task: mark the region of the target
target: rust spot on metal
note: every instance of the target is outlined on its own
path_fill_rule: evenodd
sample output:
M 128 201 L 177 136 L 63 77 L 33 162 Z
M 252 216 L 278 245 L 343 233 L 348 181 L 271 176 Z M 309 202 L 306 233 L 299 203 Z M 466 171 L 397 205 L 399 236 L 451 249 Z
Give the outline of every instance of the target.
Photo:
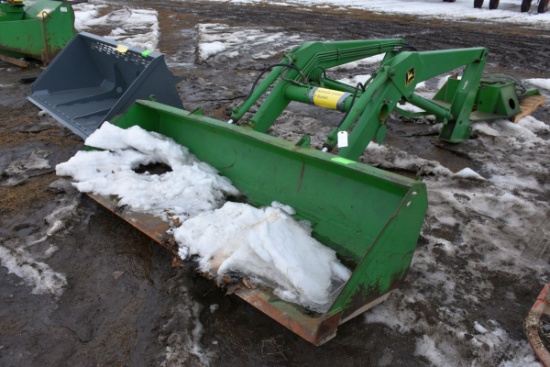
M 256 289 L 257 287 L 257 286 L 250 282 L 247 277 L 243 277 L 242 282 L 246 288 L 251 289 Z
M 550 367 L 550 353 L 543 342 L 539 334 L 540 321 L 543 314 L 550 318 L 550 282 L 542 290 L 533 306 L 529 312 L 524 322 L 524 329 L 528 340 L 535 354 L 545 367 Z
M 240 288 L 235 290 L 235 294 L 262 312 L 307 341 L 316 346 L 321 345 L 333 338 L 336 334 L 339 323 L 340 325 L 341 311 L 331 316 L 307 311 L 299 306 L 282 301 L 268 290 L 259 288 L 255 289 L 246 289 Z
M 144 233 L 156 242 L 177 256 L 178 254 L 178 248 L 172 236 L 169 236 L 166 232 L 170 227 L 167 223 L 158 218 L 151 215 L 136 212 L 126 211 L 121 207 L 117 207 L 117 201 L 111 199 L 105 196 L 99 195 L 88 194 L 89 197 L 133 226 Z
M 183 264 L 181 258 L 178 256 L 174 256 L 173 260 L 172 261 L 172 268 L 184 267 L 183 266 Z

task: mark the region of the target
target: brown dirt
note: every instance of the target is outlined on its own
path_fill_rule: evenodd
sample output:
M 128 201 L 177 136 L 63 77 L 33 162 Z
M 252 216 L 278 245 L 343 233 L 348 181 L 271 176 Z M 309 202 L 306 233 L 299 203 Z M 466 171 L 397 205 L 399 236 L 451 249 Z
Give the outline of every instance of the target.
M 381 324 L 365 325 L 360 318 L 341 326 L 335 339 L 321 348 L 313 347 L 236 297 L 226 296 L 209 281 L 170 267 L 172 256 L 131 227 L 84 196 L 75 196 L 79 202 L 78 213 L 70 222 L 66 232 L 49 240 L 60 249 L 47 261 L 53 268 L 67 275 L 68 285 L 61 298 L 55 299 L 46 295 L 35 295 L 4 267 L 0 267 L 0 366 L 50 366 L 59 365 L 104 366 L 199 365 L 198 357 L 190 355 L 181 362 L 166 359 L 167 349 L 190 342 L 200 344 L 214 366 L 376 366 L 389 355 L 392 365 L 429 366 L 429 361 L 414 358 L 415 336 L 396 332 Z M 194 27 L 198 24 L 220 22 L 234 26 L 277 29 L 299 34 L 306 40 L 322 39 L 327 40 L 403 37 L 420 50 L 440 49 L 483 45 L 490 48 L 489 71 L 507 72 L 522 78 L 548 76 L 549 38 L 540 38 L 539 30 L 433 20 L 429 21 L 407 16 L 399 17 L 365 12 L 318 8 L 304 10 L 300 8 L 210 2 L 122 1 L 115 6 L 131 5 L 158 9 L 161 25 L 160 49 L 169 56 L 186 49 L 194 49 Z M 25 124 L 38 121 L 37 110 L 23 98 L 30 93 L 30 85 L 19 84 L 10 87 L 0 104 L 4 117 L 0 119 L 0 156 L 13 149 L 34 144 L 53 153 L 49 158 L 52 167 L 70 157 L 82 143 L 66 130 L 54 127 L 33 133 L 18 131 Z M 242 95 L 252 75 L 253 63 L 242 54 L 240 59 L 226 65 L 202 65 L 190 70 L 177 66 L 173 73 L 186 77 L 179 92 L 186 107 L 201 105 L 207 115 L 224 119 L 235 95 Z M 42 233 L 46 227 L 42 218 L 70 193 L 54 193 L 46 189 L 57 178 L 51 173 L 29 177 L 22 185 L 0 188 L 0 241 L 23 241 L 28 233 Z M 466 152 L 443 146 L 432 136 L 422 136 L 412 144 L 399 137 L 403 129 L 402 122 L 395 121 L 387 141 L 430 160 L 436 156 L 457 171 L 471 163 Z M 514 289 L 525 292 L 513 310 L 499 311 L 509 319 L 515 333 L 521 333 L 521 327 L 511 318 L 520 318 L 540 290 L 524 288 L 528 280 L 522 280 Z M 21 74 L 38 74 L 41 70 L 37 68 L 19 73 L 0 71 L 0 83 L 15 83 Z M 202 340 L 192 340 L 193 328 L 199 318 L 204 328 Z M 505 275 L 500 278 L 496 272 L 490 281 L 519 282 Z M 548 120 L 548 107 L 535 114 Z M 436 305 L 426 306 L 425 312 L 435 314 Z M 223 88 L 234 92 L 230 98 L 220 92 Z M 209 305 L 219 305 L 217 312 L 210 312 Z M 114 278 L 115 271 L 124 273 L 120 278 Z M 192 311 L 197 303 L 202 311 Z

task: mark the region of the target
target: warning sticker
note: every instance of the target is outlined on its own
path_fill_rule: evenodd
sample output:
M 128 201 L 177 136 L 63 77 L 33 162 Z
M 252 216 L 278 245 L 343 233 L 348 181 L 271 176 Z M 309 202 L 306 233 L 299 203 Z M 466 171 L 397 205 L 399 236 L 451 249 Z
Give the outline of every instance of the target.
M 341 104 L 351 93 L 344 92 L 323 88 L 314 88 L 312 91 L 312 96 L 310 96 L 310 100 L 316 105 L 320 107 L 328 108 L 333 109 L 338 109 Z

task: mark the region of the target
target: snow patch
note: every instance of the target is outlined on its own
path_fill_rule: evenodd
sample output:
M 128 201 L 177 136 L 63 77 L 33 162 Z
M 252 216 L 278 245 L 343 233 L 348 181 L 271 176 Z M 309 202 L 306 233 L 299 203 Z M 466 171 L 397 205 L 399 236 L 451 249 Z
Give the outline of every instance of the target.
M 127 205 L 130 209 L 148 213 L 166 219 L 166 213 L 171 213 L 183 220 L 202 211 L 214 209 L 222 205 L 228 195 L 239 195 L 238 190 L 225 178 L 218 175 L 216 170 L 210 166 L 197 160 L 186 148 L 159 134 L 148 132 L 137 126 L 124 130 L 106 122 L 86 140 L 86 145 L 109 150 L 97 151 L 80 151 L 67 162 L 56 165 L 56 173 L 61 176 L 72 176 L 77 182 L 73 185 L 81 192 L 119 196 L 119 205 Z M 138 173 L 134 171 L 141 165 L 165 164 L 172 170 L 163 174 Z
M 18 240 L 5 241 L 0 247 L 0 264 L 8 269 L 8 273 L 13 274 L 22 279 L 26 285 L 33 287 L 32 294 L 49 294 L 58 297 L 62 295 L 64 287 L 68 284 L 65 275 L 54 271 L 49 265 L 42 261 L 38 260 L 28 251 L 27 247 L 33 244 L 26 244 L 22 243 Z M 52 250 L 50 246 L 46 254 L 47 257 L 51 256 Z
M 110 33 L 106 37 L 127 45 L 149 50 L 156 50 L 160 33 L 160 28 L 158 20 L 158 11 L 151 9 L 139 9 L 127 7 L 113 11 L 98 18 L 99 10 L 106 6 L 87 3 L 85 4 L 79 4 L 74 6 L 75 14 L 75 28 L 82 31 L 89 31 L 101 26 L 111 29 Z
M 197 63 L 218 61 L 222 62 L 226 59 L 232 59 L 245 54 L 247 59 L 256 60 L 262 60 L 277 56 L 280 57 L 281 52 L 287 51 L 297 46 L 301 43 L 301 38 L 297 35 L 288 34 L 283 32 L 273 32 L 269 33 L 259 29 L 251 29 L 236 27 L 232 27 L 224 24 L 213 23 L 209 24 L 200 24 L 196 27 L 198 35 L 197 58 Z
M 525 82 L 527 82 L 537 87 L 545 89 L 549 91 L 550 91 L 550 79 L 537 78 L 534 78 L 530 79 L 526 79 Z
M 459 178 L 468 179 L 481 180 L 481 181 L 485 180 L 485 178 L 470 168 L 465 168 L 460 171 L 453 174 L 454 177 Z
M 186 221 L 178 228 L 174 230 L 174 237 L 180 245 L 180 257 L 185 258 L 191 255 L 199 255 L 199 268 L 203 271 L 219 277 L 235 272 L 249 276 L 253 281 L 273 286 L 275 294 L 287 301 L 300 304 L 319 311 L 325 311 L 332 299 L 331 284 L 342 285 L 352 273 L 338 261 L 334 252 L 312 238 L 308 229 L 303 227 L 286 212 L 277 207 L 255 208 L 249 205 L 227 202 L 223 207 L 215 211 L 202 213 Z

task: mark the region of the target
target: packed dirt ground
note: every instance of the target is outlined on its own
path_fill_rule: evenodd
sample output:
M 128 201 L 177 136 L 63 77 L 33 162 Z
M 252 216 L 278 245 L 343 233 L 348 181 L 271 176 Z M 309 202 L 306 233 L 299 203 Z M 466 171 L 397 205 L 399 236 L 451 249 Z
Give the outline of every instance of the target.
M 23 78 L 36 76 L 44 69 L 38 65 L 25 70 L 0 62 L 0 84 L 2 88 L 0 127 L 0 241 L 3 251 L 13 251 L 13 261 L 29 261 L 29 267 L 42 274 L 49 270 L 40 267 L 45 263 L 67 278 L 59 280 L 54 273 L 49 280 L 50 284 L 66 283 L 61 294 L 42 292 L 0 266 L 0 365 L 5 366 L 179 366 L 430 366 L 434 363 L 416 352 L 417 329 L 400 330 L 383 323 L 367 322 L 361 316 L 341 326 L 336 337 L 323 347 L 314 347 L 236 297 L 226 295 L 209 281 L 181 268 L 173 268 L 171 254 L 56 176 L 55 165 L 70 158 L 83 144 L 81 139 L 39 111 L 27 99 L 32 85 L 21 82 Z M 337 40 L 402 37 L 419 50 L 432 50 L 480 46 L 488 47 L 490 52 L 487 71 L 510 74 L 519 79 L 549 77 L 550 38 L 541 36 L 541 30 L 489 24 L 463 23 L 381 15 L 355 10 L 273 6 L 265 3 L 241 4 L 207 2 L 121 1 L 102 9 L 104 13 L 125 6 L 157 9 L 161 35 L 158 46 L 173 73 L 184 78 L 177 86 L 186 109 L 202 107 L 206 115 L 226 120 L 231 109 L 247 92 L 256 75 L 266 64 L 276 62 L 281 54 L 260 62 L 242 54 L 236 59 L 217 57 L 204 61 L 197 57 L 197 24 L 218 23 L 242 29 L 258 29 L 299 35 L 301 40 Z M 503 293 L 487 307 L 472 306 L 480 319 L 493 316 L 514 340 L 524 341 L 522 321 L 544 283 L 541 279 L 517 276 L 495 268 L 480 275 Z M 411 125 L 395 119 L 390 122 L 386 143 L 426 159 L 436 159 L 454 172 L 467 167 L 478 169 L 482 163 L 471 158 L 477 152 L 441 144 L 426 125 Z M 474 361 L 483 365 L 497 365 L 513 357 L 504 353 L 483 361 L 474 351 L 461 350 L 458 365 L 469 365 Z M 415 304 L 431 324 L 437 326 L 439 318 L 432 305 Z M 443 251 L 433 253 L 444 266 L 462 267 L 461 259 L 445 257 Z M 422 270 L 413 268 L 403 287 L 407 288 L 424 275 Z M 548 103 L 533 115 L 541 121 L 550 121 Z M 92 32 L 101 35 L 109 32 L 99 27 Z M 421 235 L 419 246 L 425 246 L 428 240 Z M 281 134 L 293 135 L 287 125 Z M 399 173 L 414 176 L 414 172 L 395 170 Z M 509 301 L 507 293 L 515 294 L 514 302 Z M 300 113 L 316 113 L 307 109 Z M 548 132 L 540 137 L 548 140 Z

